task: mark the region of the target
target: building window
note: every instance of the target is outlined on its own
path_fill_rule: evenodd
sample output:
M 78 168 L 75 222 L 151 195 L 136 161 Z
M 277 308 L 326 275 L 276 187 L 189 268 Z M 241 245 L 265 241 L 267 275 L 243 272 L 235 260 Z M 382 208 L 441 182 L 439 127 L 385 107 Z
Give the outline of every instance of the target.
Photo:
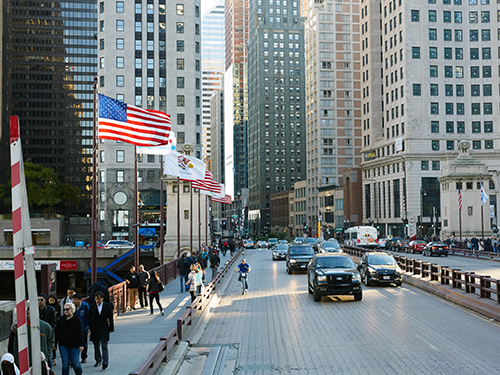
M 431 147 L 432 151 L 439 151 L 439 140 L 432 140 L 431 143 Z
M 438 67 L 435 65 L 431 65 L 430 68 L 430 77 L 438 77 Z
M 453 76 L 453 67 L 451 66 L 445 66 L 444 68 L 445 73 L 445 77 L 448 78 L 452 78 Z
M 103 69 L 105 68 L 105 59 L 104 57 L 100 57 L 100 68 Z
M 177 77 L 177 88 L 184 88 L 185 86 L 185 78 L 183 77 Z
M 447 141 L 446 144 L 447 150 L 454 150 L 454 141 Z
M 483 106 L 483 110 L 485 115 L 489 115 L 492 114 L 492 103 L 484 103 Z
M 472 103 L 471 107 L 472 109 L 472 113 L 473 115 L 477 115 L 481 114 L 480 105 L 480 103 Z
M 140 88 L 142 88 L 142 77 L 135 77 L 135 87 Z
M 429 10 L 428 13 L 428 21 L 431 22 L 436 22 L 437 20 L 436 11 L 434 10 Z
M 177 125 L 185 125 L 185 114 L 178 113 L 177 116 Z
M 474 140 L 473 143 L 472 148 L 475 150 L 481 149 L 481 142 L 479 139 L 478 141 Z
M 429 58 L 435 59 L 439 58 L 438 57 L 437 47 L 429 47 Z
M 450 29 L 444 29 L 444 40 L 447 41 L 451 41 L 452 39 L 452 30 Z
M 119 163 L 124 163 L 125 161 L 125 155 L 124 150 L 117 150 L 116 153 L 116 162 Z
M 117 170 L 116 173 L 116 182 L 119 183 L 124 182 L 124 171 L 122 170 Z
M 124 76 L 122 75 L 117 75 L 116 78 L 116 86 L 119 87 L 123 87 L 124 85 Z
M 140 107 L 142 107 L 142 95 L 136 95 L 135 98 L 135 106 Z
M 177 132 L 177 142 L 180 144 L 184 144 L 185 142 L 185 132 Z
M 454 112 L 454 104 L 452 103 L 445 103 L 445 113 L 448 114 L 453 114 Z
M 439 122 L 437 121 L 432 121 L 431 124 L 431 132 L 434 133 L 439 133 Z
M 464 110 L 465 106 L 464 103 L 458 103 L 456 104 L 457 110 L 457 115 L 464 115 L 465 113 L 465 108 Z
M 154 163 L 155 161 L 155 155 L 152 154 L 148 154 L 147 158 L 147 162 L 150 163 Z
M 124 39 L 122 38 L 117 38 L 116 41 L 116 49 L 119 50 L 123 50 L 124 48 Z
M 419 22 L 419 10 L 411 10 L 411 21 L 414 22 Z
M 485 59 L 491 59 L 491 48 L 487 47 L 483 48 L 482 49 L 482 58 Z
M 453 96 L 453 85 L 446 84 L 445 87 L 445 96 Z
M 177 95 L 177 106 L 180 107 L 184 107 L 185 105 L 185 96 L 183 95 Z
M 184 41 L 182 40 L 177 40 L 177 52 L 183 52 L 184 50 Z
M 124 68 L 124 57 L 116 57 L 116 68 Z
M 105 44 L 104 39 L 100 39 L 100 50 L 104 50 L 104 46 Z
M 493 122 L 491 121 L 485 121 L 484 124 L 484 133 L 492 133 L 493 131 Z
M 421 58 L 420 57 L 420 47 L 412 47 L 412 58 L 417 59 Z
M 122 1 L 117 1 L 116 4 L 116 12 L 119 13 L 123 13 L 124 11 L 124 2 Z
M 483 66 L 483 77 L 486 78 L 490 78 L 491 76 L 491 66 Z
M 176 7 L 176 14 L 179 15 L 184 15 L 184 5 L 182 4 L 177 4 Z
M 439 114 L 439 103 L 435 102 L 431 102 L 433 103 L 430 103 L 431 109 L 431 114 Z
M 456 96 L 463 97 L 464 95 L 464 85 L 456 85 Z
M 105 8 L 105 6 L 104 2 L 100 2 L 100 13 L 103 13 Z
M 458 65 L 455 69 L 455 77 L 458 78 L 463 78 L 463 67 L 459 66 Z
M 436 84 L 431 84 L 430 87 L 430 95 L 433 96 L 438 96 L 438 85 Z
M 493 140 L 485 140 L 485 149 L 493 149 Z
M 124 31 L 124 20 L 116 20 L 116 31 Z
M 179 33 L 184 33 L 184 22 L 177 22 L 176 25 L 176 32 Z
M 465 122 L 463 122 L 459 121 L 458 123 L 457 121 L 457 133 L 465 133 Z
M 429 29 L 429 40 L 437 40 L 437 29 Z
M 99 31 L 103 32 L 104 30 L 104 20 L 101 20 L 99 24 L 100 24 Z
M 454 123 L 451 121 L 447 121 L 446 124 L 446 133 L 454 133 Z
M 429 162 L 427 161 L 421 161 L 421 170 L 429 170 Z

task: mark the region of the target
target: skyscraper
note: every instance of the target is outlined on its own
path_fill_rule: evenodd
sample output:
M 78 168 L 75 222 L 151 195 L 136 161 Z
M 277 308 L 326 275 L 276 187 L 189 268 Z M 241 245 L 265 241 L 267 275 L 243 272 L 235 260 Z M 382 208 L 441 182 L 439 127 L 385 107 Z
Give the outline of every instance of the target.
M 259 218 L 254 225 L 250 223 L 250 228 L 260 232 L 270 230 L 270 193 L 291 190 L 294 183 L 306 179 L 305 131 L 305 121 L 304 42 L 303 19 L 300 15 L 299 1 L 270 1 L 250 0 L 250 27 L 248 59 L 248 83 L 249 113 L 248 126 L 249 190 L 249 216 Z
M 318 188 L 330 185 L 343 185 L 342 176 L 344 170 L 361 164 L 361 103 L 359 5 L 357 1 L 344 1 L 340 3 L 333 0 L 317 1 L 310 7 L 305 29 L 306 49 L 306 103 L 307 111 L 306 118 L 307 166 L 308 224 L 313 225 L 317 222 L 318 206 Z
M 225 28 L 224 5 L 224 0 L 220 0 L 213 8 L 203 15 L 202 20 L 202 128 L 203 158 L 211 158 L 211 115 L 210 102 L 213 91 L 222 90 L 223 78 L 225 70 Z M 215 147 L 220 147 L 216 143 Z
M 96 17 L 96 2 L 92 0 L 70 0 L 63 2 L 36 2 L 19 0 L 21 1 L 5 1 L 5 17 L 9 17 L 9 48 L 4 50 L 4 60 L 9 62 L 4 71 L 7 75 L 4 80 L 9 80 L 7 101 L 1 104 L 9 115 L 19 115 L 23 146 L 24 160 L 54 169 L 61 182 L 70 184 L 79 188 L 80 202 L 77 208 L 68 207 L 66 214 L 88 215 L 91 211 L 92 125 L 93 97 L 92 90 L 93 79 L 97 71 L 96 49 L 97 44 L 94 37 L 97 30 Z
M 419 235 L 428 235 L 434 232 L 433 225 L 447 227 L 440 205 L 441 187 L 438 180 L 443 165 L 457 156 L 457 143 L 464 138 L 472 142 L 471 155 L 487 164 L 494 178 L 487 184 L 491 206 L 496 207 L 497 203 L 499 176 L 498 104 L 494 100 L 498 95 L 499 41 L 497 35 L 497 2 L 469 0 L 407 2 L 383 0 L 380 4 L 364 0 L 360 3 L 361 11 L 363 118 L 363 186 L 364 220 L 371 217 L 380 223 L 381 235 L 416 235 L 418 217 L 422 217 Z M 403 226 L 404 219 L 409 221 L 409 227 Z M 467 189 L 478 189 L 471 183 Z

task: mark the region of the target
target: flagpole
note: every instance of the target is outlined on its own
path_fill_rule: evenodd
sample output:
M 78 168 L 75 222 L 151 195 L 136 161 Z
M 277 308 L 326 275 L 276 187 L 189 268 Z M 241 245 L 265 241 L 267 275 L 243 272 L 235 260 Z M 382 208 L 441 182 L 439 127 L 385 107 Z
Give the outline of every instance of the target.
M 164 213 L 163 190 L 163 155 L 160 155 L 160 265 L 163 265 L 164 261 Z
M 178 258 L 180 258 L 180 180 L 178 176 L 177 178 L 177 245 L 178 249 L 177 254 Z
M 208 242 L 208 227 L 209 229 L 208 222 L 208 195 L 205 195 L 206 199 L 205 200 L 205 210 L 206 210 L 205 215 L 206 225 L 205 224 L 206 237 L 205 235 L 207 246 L 209 245 Z
M 214 234 L 213 222 L 212 207 L 212 200 L 210 196 L 209 201 L 209 216 L 211 232 L 210 234 L 211 238 L 211 244 L 215 243 L 214 242 L 213 234 Z
M 462 242 L 462 215 L 461 215 L 463 203 L 463 198 L 462 196 L 462 201 L 460 205 L 459 206 L 459 230 L 460 242 Z M 459 191 L 461 195 L 461 191 L 460 187 L 459 188 Z M 460 181 L 459 183 L 459 187 L 460 185 L 461 183 Z
M 92 246 L 91 263 L 91 283 L 97 282 L 97 211 L 97 175 L 96 171 L 97 167 L 97 150 L 98 146 L 97 139 L 97 97 L 98 77 L 94 77 L 93 90 L 93 101 L 94 99 L 93 108 L 93 138 L 92 169 L 92 223 L 91 227 L 92 233 L 91 242 Z
M 201 206 L 200 202 L 201 198 L 201 191 L 202 190 L 198 189 L 198 241 L 199 249 L 201 249 Z
M 134 159 L 135 163 L 135 168 L 134 201 L 134 219 L 135 223 L 133 227 L 134 227 L 134 240 L 135 245 L 134 260 L 134 265 L 136 270 L 138 270 L 139 264 L 139 237 L 138 235 L 139 229 L 138 204 L 138 171 L 137 150 L 137 146 L 134 146 L 134 151 L 135 155 Z
M 190 249 L 192 252 L 193 246 L 193 200 L 192 187 L 192 183 L 190 180 L 190 216 L 189 214 L 190 220 Z
M 482 189 L 484 189 L 482 183 L 482 174 L 480 174 L 480 178 L 481 196 L 481 229 L 482 233 L 481 238 L 484 243 L 484 222 L 483 211 L 482 194 L 483 193 Z

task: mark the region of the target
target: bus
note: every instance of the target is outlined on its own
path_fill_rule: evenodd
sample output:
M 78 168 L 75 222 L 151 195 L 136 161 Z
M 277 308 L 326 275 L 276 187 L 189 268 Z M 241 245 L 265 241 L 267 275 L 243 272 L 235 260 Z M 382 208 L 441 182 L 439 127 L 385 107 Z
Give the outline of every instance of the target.
M 345 244 L 348 246 L 356 246 L 376 248 L 378 244 L 377 239 L 378 237 L 378 233 L 376 228 L 372 226 L 357 226 L 349 228 L 345 231 Z

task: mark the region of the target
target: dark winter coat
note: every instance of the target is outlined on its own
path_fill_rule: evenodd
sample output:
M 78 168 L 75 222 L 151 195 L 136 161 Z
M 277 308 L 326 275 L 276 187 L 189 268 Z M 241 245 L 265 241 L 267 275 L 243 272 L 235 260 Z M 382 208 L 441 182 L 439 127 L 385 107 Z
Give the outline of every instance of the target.
M 66 316 L 62 316 L 59 320 L 57 324 L 55 333 L 56 337 L 56 343 L 67 348 L 78 348 L 84 346 L 83 335 L 82 323 L 79 317 L 74 315 L 68 320 Z

